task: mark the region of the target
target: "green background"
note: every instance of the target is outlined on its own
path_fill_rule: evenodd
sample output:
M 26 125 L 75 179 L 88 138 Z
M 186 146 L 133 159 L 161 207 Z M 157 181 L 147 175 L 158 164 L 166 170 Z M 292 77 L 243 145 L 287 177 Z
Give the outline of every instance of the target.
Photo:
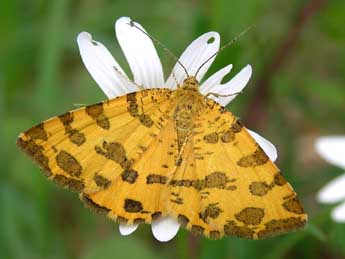
M 314 152 L 314 142 L 317 136 L 332 134 L 344 134 L 345 73 L 345 4 L 344 0 L 322 1 L 281 0 L 251 1 L 247 0 L 173 1 L 91 1 L 57 0 L 53 1 L 33 0 L 1 0 L 0 5 L 0 113 L 1 122 L 0 184 L 0 258 L 214 258 L 345 258 L 345 224 L 336 224 L 330 218 L 331 206 L 319 205 L 315 199 L 315 194 L 326 182 L 343 173 L 340 169 L 326 163 Z M 219 55 L 207 75 L 230 63 L 234 64 L 234 69 L 228 79 L 248 63 L 253 65 L 253 77 L 243 93 L 228 108 L 243 120 L 248 127 L 259 132 L 277 145 L 280 154 L 277 163 L 300 197 L 310 218 L 309 224 L 304 230 L 278 237 L 260 241 L 250 241 L 227 237 L 217 241 L 191 237 L 189 233 L 182 229 L 170 243 L 160 243 L 152 237 L 150 226 L 144 225 L 130 237 L 120 237 L 116 224 L 85 209 L 76 195 L 49 182 L 38 169 L 15 145 L 18 134 L 36 123 L 75 108 L 77 104 L 93 104 L 106 98 L 83 65 L 76 42 L 76 36 L 81 31 L 89 31 L 94 38 L 106 45 L 121 65 L 130 74 L 127 64 L 114 36 L 114 21 L 121 16 L 129 16 L 143 25 L 147 30 L 175 53 L 179 55 L 189 43 L 199 35 L 210 30 L 219 31 L 223 45 L 251 25 L 256 27 Z M 166 76 L 174 63 L 168 55 L 158 48 Z

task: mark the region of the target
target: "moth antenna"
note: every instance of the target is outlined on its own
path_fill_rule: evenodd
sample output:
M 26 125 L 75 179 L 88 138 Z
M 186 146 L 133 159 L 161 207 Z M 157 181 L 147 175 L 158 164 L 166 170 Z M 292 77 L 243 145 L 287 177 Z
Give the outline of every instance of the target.
M 207 63 L 220 52 L 222 51 L 236 42 L 245 34 L 250 30 L 254 28 L 255 26 L 256 25 L 252 25 L 248 27 L 229 42 L 224 45 L 217 51 L 213 54 L 205 61 L 201 64 L 201 65 L 197 70 L 195 74 L 195 76 L 196 78 L 201 68 Z
M 143 33 L 147 36 L 153 41 L 157 44 L 162 47 L 162 49 L 168 53 L 183 69 L 188 78 L 189 76 L 188 72 L 186 68 L 172 52 L 171 50 L 166 47 L 159 41 L 155 38 L 139 27 L 131 20 L 128 24 L 129 25 L 132 27 L 134 27 Z

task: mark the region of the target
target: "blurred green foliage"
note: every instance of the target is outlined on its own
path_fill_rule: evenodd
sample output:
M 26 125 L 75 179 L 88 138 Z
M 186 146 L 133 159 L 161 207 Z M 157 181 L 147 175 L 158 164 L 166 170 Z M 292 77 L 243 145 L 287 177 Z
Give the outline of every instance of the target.
M 261 241 L 241 240 L 229 237 L 218 241 L 202 239 L 193 247 L 188 233 L 182 229 L 174 240 L 166 244 L 155 241 L 148 226 L 143 226 L 131 237 L 120 237 L 115 224 L 84 209 L 76 195 L 60 188 L 45 179 L 36 166 L 15 147 L 16 138 L 20 132 L 45 119 L 72 109 L 76 103 L 91 104 L 106 98 L 83 66 L 76 43 L 76 37 L 79 32 L 85 30 L 93 34 L 94 38 L 107 46 L 122 66 L 129 72 L 128 66 L 114 37 L 113 25 L 116 19 L 122 16 L 129 16 L 140 23 L 152 34 L 178 55 L 196 36 L 213 29 L 221 34 L 223 43 L 230 40 L 250 25 L 255 24 L 256 28 L 248 33 L 237 43 L 219 55 L 208 74 L 213 72 L 230 63 L 234 64 L 233 75 L 248 63 L 253 64 L 254 74 L 244 93 L 232 103 L 230 109 L 237 115 L 245 118 L 248 106 L 255 93 L 256 84 L 288 32 L 300 9 L 307 1 L 293 0 L 289 1 L 277 0 L 258 1 L 254 0 L 164 1 L 157 0 L 135 1 L 82 1 L 60 0 L 51 1 L 35 0 L 1 0 L 0 5 L 0 114 L 1 118 L 0 181 L 0 258 L 188 258 L 192 253 L 201 258 L 345 258 L 345 225 L 337 224 L 330 220 L 329 214 L 331 206 L 321 206 L 315 202 L 315 193 L 323 184 L 343 172 L 322 162 L 312 149 L 315 136 L 329 134 L 344 134 L 345 109 L 345 28 L 344 24 L 345 2 L 341 0 L 330 1 L 305 24 L 300 38 L 280 70 L 271 75 L 272 83 L 268 91 L 272 97 L 265 104 L 267 123 L 259 126 L 248 125 L 276 143 L 280 155 L 278 164 L 301 198 L 310 217 L 310 223 L 305 230 L 279 237 Z M 173 64 L 173 60 L 159 49 L 167 76 Z

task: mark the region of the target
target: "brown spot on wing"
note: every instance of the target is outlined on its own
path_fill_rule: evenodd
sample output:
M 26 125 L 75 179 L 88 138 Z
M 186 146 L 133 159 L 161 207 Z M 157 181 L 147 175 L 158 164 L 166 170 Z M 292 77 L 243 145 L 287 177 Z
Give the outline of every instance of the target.
M 169 178 L 163 175 L 153 174 L 151 174 L 147 176 L 146 181 L 147 184 L 166 184 L 168 179 Z
M 146 114 L 143 114 L 139 115 L 139 120 L 144 126 L 148 127 L 152 127 L 152 126 L 154 123 L 150 116 Z
M 128 223 L 128 219 L 124 217 L 118 216 L 117 215 L 116 222 L 119 224 L 127 224 Z
M 82 133 L 77 130 L 72 128 L 71 123 L 73 122 L 74 118 L 73 113 L 69 112 L 68 112 L 58 117 L 63 125 L 65 129 L 65 133 L 67 134 L 71 142 L 77 145 L 78 146 L 82 145 L 86 140 L 84 133 Z
M 143 209 L 141 202 L 131 199 L 125 199 L 124 204 L 124 210 L 127 212 L 132 213 L 136 213 L 142 211 Z
M 65 132 L 68 136 L 71 142 L 77 145 L 77 146 L 81 146 L 86 140 L 86 138 L 84 134 L 75 129 L 73 129 L 71 125 L 74 119 L 73 113 L 69 112 L 59 116 L 59 118 L 65 129 Z
M 216 219 L 220 214 L 224 210 L 221 210 L 217 203 L 210 203 L 212 204 L 208 204 L 204 211 L 203 211 L 199 213 L 199 217 L 206 223 L 210 222 L 209 221 L 209 218 L 214 219 Z
M 220 138 L 223 143 L 230 143 L 234 141 L 235 139 L 235 134 L 241 132 L 243 125 L 238 121 L 240 120 L 236 120 L 233 124 L 231 124 L 230 128 L 221 134 Z
M 275 186 L 282 186 L 286 184 L 286 181 L 280 173 L 279 172 L 275 174 L 274 177 L 273 181 L 269 184 L 268 184 L 265 182 L 252 182 L 249 186 L 249 191 L 250 191 L 252 195 L 261 196 L 262 196 L 266 195 L 268 191 L 272 190 Z M 295 195 L 292 196 L 295 197 Z
M 145 223 L 145 219 L 141 218 L 137 218 L 133 220 L 133 224 L 140 224 Z
M 127 98 L 128 105 L 127 109 L 131 116 L 136 117 L 139 115 L 138 106 L 136 97 L 136 93 L 134 91 L 133 93 L 127 94 L 126 98 Z
M 135 183 L 135 182 L 138 177 L 138 172 L 132 169 L 125 169 L 121 175 L 122 180 L 127 182 L 131 184 Z
M 276 219 L 270 221 L 266 223 L 265 224 L 265 229 L 258 232 L 258 237 L 260 238 L 264 238 L 277 235 L 283 233 L 284 233 L 295 230 L 304 226 L 306 222 L 306 221 L 298 217 L 291 217 L 289 218 L 276 220 Z
M 253 237 L 254 231 L 251 229 L 247 227 L 241 226 L 237 226 L 235 222 L 231 220 L 229 220 L 225 226 L 224 224 L 224 233 L 227 235 L 235 236 L 243 238 L 252 239 L 253 239 Z
M 103 103 L 99 103 L 97 104 L 91 105 L 86 107 L 86 113 L 94 120 L 95 120 L 97 125 L 104 129 L 109 130 L 110 128 L 110 123 L 108 118 L 104 112 L 104 110 Z
M 93 200 L 86 196 L 87 195 L 82 194 L 80 197 L 86 207 L 99 214 L 104 215 L 108 214 L 108 213 L 110 210 L 111 209 L 101 206 L 93 201 Z
M 149 115 L 145 114 L 143 110 L 140 114 L 139 109 L 139 107 L 136 93 L 131 93 L 126 95 L 128 105 L 127 108 L 128 111 L 131 116 L 137 118 L 144 126 L 149 128 L 153 126 L 154 124 L 153 120 L 152 119 Z
M 180 205 L 182 205 L 184 203 L 182 198 L 181 197 L 177 197 L 174 199 L 170 199 L 170 202 Z
M 259 146 L 258 146 L 254 153 L 243 157 L 237 162 L 237 165 L 241 167 L 253 167 L 262 165 L 266 164 L 269 160 L 269 158 Z
M 266 193 L 272 189 L 272 186 L 267 184 L 266 182 L 254 182 L 250 184 L 249 189 L 252 195 L 258 196 L 262 196 L 266 195 Z
M 233 131 L 229 130 L 225 131 L 221 136 L 221 138 L 222 142 L 226 143 L 230 143 L 231 142 L 235 139 L 235 135 Z
M 169 184 L 173 186 L 186 187 L 192 187 L 198 190 L 201 190 L 207 188 L 214 188 L 230 190 L 235 190 L 236 186 L 232 185 L 228 186 L 226 185 L 230 182 L 234 182 L 236 180 L 234 179 L 229 179 L 224 172 L 214 172 L 204 177 L 206 178 L 202 179 L 190 180 L 189 179 L 177 180 L 172 180 Z
M 277 172 L 279 173 L 275 174 L 274 179 L 274 183 L 279 186 L 282 186 L 286 184 L 287 182 L 283 176 L 282 177 L 281 173 Z
M 238 118 L 235 123 L 232 124 L 230 128 L 232 132 L 237 133 L 238 133 L 242 130 L 243 126 L 243 125 Z
M 264 216 L 264 209 L 260 208 L 251 207 L 247 207 L 235 215 L 236 219 L 246 224 L 247 225 L 256 225 L 260 224 L 261 221 Z
M 106 178 L 105 177 L 101 175 L 96 173 L 94 176 L 93 180 L 94 180 L 97 186 L 105 189 L 109 187 L 111 183 L 111 181 Z
M 218 110 L 221 114 L 226 113 L 229 111 L 224 107 L 220 106 L 219 105 Z
M 175 162 L 175 163 L 176 166 L 180 166 L 182 163 L 183 160 L 180 156 Z
M 41 123 L 37 125 L 28 130 L 26 133 L 30 138 L 34 140 L 39 139 L 46 141 L 47 141 L 48 138 L 47 133 L 44 128 L 44 124 L 42 123 Z
M 196 225 L 192 225 L 191 230 L 190 230 L 193 235 L 199 236 L 203 235 L 204 231 L 204 228 L 200 226 Z
M 189 221 L 189 219 L 184 215 L 180 214 L 179 216 L 178 214 L 178 221 L 181 225 L 182 226 L 187 226 L 187 225 Z
M 212 132 L 212 133 L 205 135 L 204 138 L 203 138 L 206 143 L 214 144 L 218 142 L 219 136 L 218 138 L 218 133 L 216 132 Z
M 102 148 L 98 146 L 95 146 L 95 149 L 96 153 L 102 155 L 108 159 L 112 160 L 119 164 L 123 168 L 128 168 L 132 165 L 130 159 L 129 161 L 126 155 L 126 151 L 122 144 L 117 142 L 109 142 L 103 141 Z
M 86 138 L 84 134 L 75 129 L 71 129 L 73 130 L 68 131 L 68 133 L 70 141 L 78 146 L 82 145 L 86 140 Z
M 78 161 L 74 156 L 67 152 L 63 150 L 59 152 L 59 153 L 56 157 L 56 161 L 58 166 L 71 176 L 75 177 L 79 177 L 81 175 L 82 171 L 82 167 Z
M 66 113 L 59 116 L 58 117 L 63 125 L 66 127 L 69 127 L 70 125 L 74 120 L 74 118 L 73 113 L 69 112 Z
M 53 179 L 54 182 L 70 190 L 75 192 L 79 192 L 83 191 L 84 187 L 85 187 L 83 181 L 76 179 L 71 178 L 63 176 L 64 175 L 55 175 Z
M 234 179 L 229 179 L 226 174 L 227 173 L 221 172 L 213 172 L 205 177 L 205 188 L 218 188 L 222 189 L 226 188 L 227 183 L 232 182 L 234 182 Z
M 28 155 L 33 158 L 33 160 L 37 163 L 44 173 L 46 177 L 50 177 L 52 174 L 51 170 L 49 166 L 49 159 L 43 154 L 44 148 L 40 145 L 39 145 L 34 141 L 31 139 L 27 140 L 23 140 L 20 136 L 17 141 L 17 145 Z
M 151 214 L 151 216 L 152 220 L 156 220 L 160 218 L 162 214 L 162 212 L 158 211 L 159 212 L 155 212 Z
M 133 92 L 126 95 L 127 102 L 136 102 L 136 92 Z
M 290 212 L 292 212 L 298 214 L 304 214 L 304 211 L 302 206 L 297 198 L 298 197 L 294 197 L 286 201 L 282 204 L 285 209 Z

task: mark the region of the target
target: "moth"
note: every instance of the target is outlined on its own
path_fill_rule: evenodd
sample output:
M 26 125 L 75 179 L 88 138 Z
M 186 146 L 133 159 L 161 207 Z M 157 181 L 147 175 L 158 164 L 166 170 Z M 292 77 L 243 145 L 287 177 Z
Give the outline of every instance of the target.
M 251 136 L 239 120 L 228 110 L 199 92 L 199 83 L 194 76 L 186 76 L 184 82 L 175 90 L 161 88 L 138 91 L 109 100 L 74 110 L 45 121 L 20 134 L 16 144 L 41 168 L 45 176 L 59 185 L 78 193 L 86 206 L 122 224 L 134 224 L 147 223 L 166 215 L 173 217 L 194 234 L 201 235 L 214 239 L 227 235 L 248 239 L 260 239 L 292 231 L 302 227 L 306 224 L 307 216 L 290 184 L 285 180 L 280 171 Z
M 90 208 L 119 222 L 127 224 L 149 222 L 165 214 L 175 217 L 192 233 L 201 234 L 214 239 L 221 237 L 225 234 L 251 239 L 259 239 L 297 229 L 305 225 L 307 217 L 290 184 L 286 182 L 279 170 L 248 133 L 239 120 L 225 108 L 200 94 L 198 88 L 198 82 L 192 76 L 185 79 L 183 85 L 176 90 L 162 89 L 151 89 L 132 93 L 107 101 L 71 111 L 43 122 L 20 134 L 17 145 L 34 160 L 44 172 L 45 176 L 59 185 L 80 193 L 81 198 Z

